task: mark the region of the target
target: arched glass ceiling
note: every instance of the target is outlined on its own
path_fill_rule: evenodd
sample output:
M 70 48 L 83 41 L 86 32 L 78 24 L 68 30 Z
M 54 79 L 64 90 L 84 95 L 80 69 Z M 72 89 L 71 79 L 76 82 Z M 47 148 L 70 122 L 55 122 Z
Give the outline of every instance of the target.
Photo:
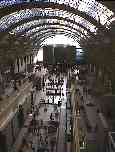
M 55 33 L 56 34 L 49 33 L 49 35 L 45 35 L 46 38 L 43 37 L 39 40 L 38 38 L 39 42 L 39 46 L 42 46 L 45 41 L 50 38 L 56 39 L 55 38 L 55 36 L 58 35 L 62 35 L 68 37 L 69 39 L 73 39 L 76 44 L 79 44 L 79 40 L 76 39 L 68 34 L 66 34 L 63 32 L 58 32 L 57 34 Z
M 80 31 L 86 35 L 90 34 L 87 32 L 89 31 L 87 31 L 81 27 L 70 22 L 62 20 L 56 19 L 40 19 L 38 20 L 34 20 L 23 24 L 17 27 L 11 31 L 11 33 L 18 34 L 19 33 L 23 33 L 30 30 L 33 30 L 34 28 L 38 28 L 38 26 L 42 25 L 42 26 L 47 23 L 48 24 L 58 24 L 62 25 L 60 24 L 71 27 L 72 29 L 76 29 L 76 31 Z
M 79 38 L 76 38 L 69 33 L 65 33 L 64 31 L 60 31 L 56 32 L 53 32 L 55 33 L 49 32 L 50 33 L 45 33 L 40 37 L 36 38 L 36 42 L 34 42 L 34 46 L 42 46 L 43 42 L 47 39 L 49 38 L 53 38 L 57 35 L 62 35 L 67 37 L 73 39 L 76 44 L 80 44 L 80 42 Z
M 81 34 L 82 33 L 77 33 L 73 30 L 70 30 L 72 29 L 64 26 L 55 26 L 55 25 L 51 27 L 50 26 L 46 28 L 42 28 L 42 29 L 35 32 L 36 33 L 30 33 L 25 35 L 31 38 L 41 35 L 43 35 L 41 34 L 45 32 L 44 31 L 48 32 L 49 30 L 52 31 L 52 32 L 57 30 L 57 32 L 60 28 L 60 30 L 64 30 L 69 32 L 73 34 L 77 37 L 79 36 L 81 38 L 85 38 L 87 37 Z
M 82 12 L 84 12 L 95 19 L 96 21 L 100 20 L 100 22 L 102 25 L 106 24 L 110 17 L 111 17 L 115 14 L 105 6 L 95 0 L 32 0 L 32 2 L 41 2 L 45 3 L 50 2 L 60 4 L 66 4 L 64 5 L 69 6 L 78 10 Z M 1 8 L 9 5 L 18 4 L 25 2 L 26 3 L 30 3 L 31 0 L 1 0 L 0 5 Z
M 46 16 L 50 17 L 49 18 L 54 16 L 55 17 L 60 17 L 64 19 L 67 19 L 76 23 L 78 23 L 88 29 L 92 32 L 96 32 L 96 26 L 95 26 L 88 21 L 81 17 L 72 13 L 69 13 L 69 12 L 57 9 L 48 8 L 44 9 L 38 8 L 33 8 L 31 9 L 27 9 L 16 12 L 3 17 L 0 20 L 0 31 L 4 31 L 14 24 L 15 24 L 22 21 L 23 20 L 38 16 L 42 17 Z
M 66 45 L 75 46 L 78 48 L 81 48 L 79 44 L 73 40 L 74 39 L 64 35 L 57 35 L 52 38 L 48 38 L 44 41 L 42 41 L 44 42 L 40 44 L 43 45 L 51 45 L 62 44 Z
M 85 34 L 79 31 L 77 31 L 74 29 L 73 29 L 70 27 L 64 25 L 60 25 L 56 24 L 58 25 L 45 25 L 38 27 L 34 28 L 31 30 L 27 31 L 24 35 L 26 36 L 30 36 L 37 33 L 39 34 L 45 29 L 49 29 L 58 28 L 56 29 L 61 28 L 59 29 L 63 28 L 61 29 L 67 29 L 76 34 L 77 35 L 78 34 L 81 38 L 83 36 L 87 38 L 89 37 L 89 35 L 85 35 Z
M 39 46 L 37 45 L 41 46 L 44 41 L 48 38 L 53 38 L 56 34 L 57 33 L 53 34 L 55 33 L 50 33 L 47 35 L 43 35 L 40 40 L 38 37 L 36 42 L 34 42 L 34 46 Z
M 36 38 L 36 42 L 34 42 L 34 46 L 37 46 L 37 48 L 41 48 L 39 47 L 43 46 L 44 42 L 48 41 L 46 40 L 48 39 L 52 39 L 50 38 L 54 39 L 56 39 L 54 38 L 58 35 L 59 36 L 65 37 L 64 36 L 68 38 L 70 40 L 71 38 L 74 42 L 74 46 L 77 46 L 78 48 L 78 44 L 80 47 L 80 42 L 79 38 L 75 38 L 75 36 L 73 36 L 69 33 L 64 33 L 64 31 L 62 32 L 63 31 L 60 32 L 56 33 L 58 32 L 52 33 L 53 32 L 45 33 L 40 37 Z M 64 44 L 64 43 L 61 38 L 61 43 Z M 70 42 L 69 40 L 68 43 Z
M 31 37 L 31 39 L 34 43 L 35 45 L 36 41 L 38 44 L 43 38 L 45 41 L 46 37 L 47 36 L 48 36 L 52 34 L 52 35 L 56 34 L 54 35 L 59 34 L 60 34 L 60 33 L 64 35 L 70 37 L 68 38 L 73 38 L 75 41 L 80 43 L 81 40 L 80 37 L 76 36 L 75 34 L 71 33 L 68 31 L 64 31 L 64 29 L 60 29 L 56 30 L 53 30 L 53 32 L 50 30 L 49 30 L 42 32 L 42 34 L 34 36 L 36 37 Z
M 61 28 L 57 29 L 58 28 L 54 29 L 56 28 L 52 29 L 45 29 L 40 32 L 42 33 L 36 33 L 36 34 L 31 36 L 30 38 L 32 39 L 34 43 L 38 42 L 39 39 L 39 42 L 42 38 L 46 39 L 46 36 L 49 36 L 51 34 L 59 34 L 62 33 L 60 34 L 64 33 L 62 34 L 67 35 L 72 38 L 73 38 L 78 42 L 80 42 L 81 38 L 80 36 L 79 38 L 79 35 L 74 33 L 67 29 L 59 29 Z M 85 36 L 82 36 L 82 40 L 84 37 Z

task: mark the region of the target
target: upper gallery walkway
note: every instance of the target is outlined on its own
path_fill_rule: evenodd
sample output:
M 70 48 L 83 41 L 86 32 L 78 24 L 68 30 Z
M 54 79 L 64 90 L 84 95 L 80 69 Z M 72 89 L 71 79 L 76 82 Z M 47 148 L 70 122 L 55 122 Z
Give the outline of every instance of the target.
M 14 90 L 11 86 L 11 88 L 7 88 L 5 94 L 3 96 L 2 100 L 0 102 L 0 128 L 2 129 L 8 120 L 10 120 L 10 118 L 14 115 L 16 110 L 17 110 L 18 106 L 23 103 L 28 94 L 30 94 L 32 87 L 32 81 L 31 83 L 28 79 L 20 86 L 18 86 L 18 90 Z M 7 94 L 10 93 L 9 95 Z
M 78 122 L 80 137 L 80 141 L 81 151 L 83 148 L 87 151 L 106 151 L 106 149 L 110 148 L 108 147 L 109 141 L 109 130 L 110 126 L 103 113 L 101 110 L 100 101 L 100 96 L 94 96 L 94 93 L 92 95 L 92 90 L 94 91 L 94 87 L 95 75 L 91 73 L 90 73 L 86 75 L 87 84 L 84 84 L 77 80 L 76 85 L 77 92 L 76 93 L 76 101 L 78 101 L 78 108 L 80 111 L 80 117 Z M 100 89 L 97 91 L 100 92 Z M 82 135 L 81 133 L 80 131 L 82 131 Z M 101 134 L 101 138 L 100 136 Z M 87 147 L 86 145 L 87 143 Z

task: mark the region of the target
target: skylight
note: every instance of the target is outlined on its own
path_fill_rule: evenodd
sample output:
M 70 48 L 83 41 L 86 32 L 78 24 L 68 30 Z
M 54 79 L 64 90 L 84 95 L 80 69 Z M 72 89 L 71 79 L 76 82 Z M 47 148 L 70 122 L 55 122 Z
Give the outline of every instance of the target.
M 114 13 L 105 6 L 95 0 L 34 0 L 34 2 L 38 2 L 38 3 L 42 1 L 44 3 L 49 2 L 61 4 L 64 4 L 78 10 L 79 11 L 85 12 L 85 13 L 93 18 L 98 21 L 100 17 L 100 21 L 102 25 L 105 25 L 108 21 L 110 17 L 114 16 Z M 5 7 L 9 5 L 24 3 L 29 3 L 32 1 L 28 0 L 1 0 L 0 5 L 1 9 L 3 7 Z
M 72 39 L 73 38 L 68 38 L 67 36 L 61 35 L 56 35 L 55 37 L 46 39 L 42 44 L 45 45 L 57 45 L 55 44 L 59 45 L 58 44 L 66 45 L 75 46 L 79 48 L 80 48 L 79 44 Z
M 66 11 L 64 11 L 62 10 L 49 8 L 45 9 L 35 8 L 31 8 L 33 9 L 29 9 L 21 10 L 21 11 L 10 14 L 0 19 L 0 31 L 3 31 L 8 28 L 13 24 L 15 24 L 22 21 L 22 20 L 26 20 L 28 19 L 29 21 L 29 18 L 40 17 L 40 16 L 43 17 L 49 16 L 50 17 L 59 17 L 65 19 L 63 20 L 68 20 L 72 22 L 75 22 L 77 25 L 77 23 L 82 26 L 86 28 L 87 29 L 88 29 L 92 32 L 96 32 L 96 26 L 95 26 L 88 21 L 81 17 L 77 15 L 75 15 Z

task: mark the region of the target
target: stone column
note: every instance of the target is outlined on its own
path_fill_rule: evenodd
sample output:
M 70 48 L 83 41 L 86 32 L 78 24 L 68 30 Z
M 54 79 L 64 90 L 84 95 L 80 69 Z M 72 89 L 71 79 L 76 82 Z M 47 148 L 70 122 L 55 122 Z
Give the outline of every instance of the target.
M 25 74 L 27 71 L 27 59 L 25 55 L 24 59 L 25 67 Z
M 31 65 L 33 62 L 33 55 L 31 55 Z
M 3 81 L 4 83 L 3 78 L 0 70 L 0 100 L 3 98 L 1 96 L 4 92 L 4 84 Z
M 18 57 L 17 59 L 17 69 L 19 73 L 20 71 L 20 61 Z
M 30 65 L 31 63 L 31 54 L 30 56 Z
M 96 67 L 94 63 L 94 74 L 96 71 Z
M 90 64 L 89 67 L 89 71 L 91 74 L 92 68 L 92 64 Z
M 29 54 L 27 57 L 27 64 L 29 64 Z
M 31 56 L 29 54 L 29 64 L 31 64 Z
M 111 79 L 111 84 L 112 90 L 112 94 L 115 94 L 115 72 L 112 72 L 111 76 L 112 74 Z
M 22 71 L 22 69 L 24 66 L 24 59 L 22 58 L 21 57 L 19 61 L 20 65 L 20 71 Z

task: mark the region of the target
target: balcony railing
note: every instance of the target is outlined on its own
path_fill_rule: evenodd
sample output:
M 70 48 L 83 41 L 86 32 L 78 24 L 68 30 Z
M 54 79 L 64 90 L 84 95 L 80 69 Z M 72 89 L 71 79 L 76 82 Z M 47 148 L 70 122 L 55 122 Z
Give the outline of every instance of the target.
M 115 150 L 115 132 L 109 132 L 108 136 L 109 134 L 109 150 L 110 152 L 114 152 Z
M 10 97 L 6 100 L 4 100 L 5 105 L 4 106 L 0 111 L 0 128 L 2 128 L 4 124 L 8 117 L 9 116 L 13 113 L 15 112 L 18 107 L 18 106 L 24 97 L 24 96 L 28 94 L 31 89 L 32 85 L 32 83 L 29 83 L 28 81 L 24 83 L 19 91 L 20 92 L 15 93 L 14 95 Z

